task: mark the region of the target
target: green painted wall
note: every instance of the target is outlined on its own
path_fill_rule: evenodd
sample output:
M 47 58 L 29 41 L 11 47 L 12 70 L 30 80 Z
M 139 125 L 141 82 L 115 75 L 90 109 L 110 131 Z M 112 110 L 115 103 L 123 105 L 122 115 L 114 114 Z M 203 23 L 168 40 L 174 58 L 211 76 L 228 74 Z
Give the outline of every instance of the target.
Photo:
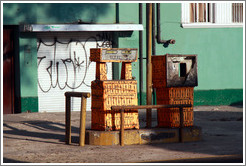
M 71 23 L 76 23 L 78 19 L 80 19 L 85 22 L 104 23 L 115 23 L 115 3 L 65 3 L 67 4 L 59 3 L 3 3 L 3 17 L 5 25 L 28 23 L 48 24 Z
M 35 34 L 21 34 L 19 40 L 19 50 L 20 70 L 20 84 L 21 104 L 21 112 L 25 112 L 28 111 L 33 112 L 37 112 L 38 110 L 38 100 L 37 79 L 37 46 L 36 42 L 37 40 Z
M 243 28 L 181 28 L 181 3 L 161 3 L 161 39 L 175 39 L 176 43 L 167 47 L 156 43 L 156 55 L 163 55 L 167 53 L 174 54 L 198 54 L 198 87 L 195 88 L 195 105 L 208 105 L 240 103 L 243 99 Z M 59 3 L 39 4 L 33 3 L 23 4 L 11 3 L 7 4 L 3 3 L 3 21 L 4 25 L 17 25 L 25 23 L 43 24 L 75 23 L 79 19 L 86 22 L 97 23 L 139 23 L 139 17 L 138 13 L 139 7 L 137 3 L 119 3 L 118 6 L 114 3 L 93 3 L 89 4 L 85 3 L 69 3 L 63 4 Z M 37 78 L 36 44 L 36 40 L 35 36 L 29 36 L 23 33 L 20 39 L 20 47 L 21 97 L 25 100 L 30 100 L 35 101 L 37 96 L 37 83 L 35 78 Z M 135 31 L 132 33 L 115 33 L 115 38 L 117 38 L 117 42 L 116 46 L 120 48 L 139 48 L 139 32 Z M 31 55 L 32 64 L 26 65 L 25 62 L 26 61 L 23 49 L 28 43 L 31 47 L 32 57 Z M 133 64 L 133 75 L 138 81 L 138 92 L 139 90 L 139 61 Z M 144 86 L 143 99 L 145 99 L 146 85 L 146 59 L 143 60 Z M 146 58 L 146 32 L 144 29 L 143 34 L 143 57 Z M 114 65 L 114 72 L 115 78 L 119 78 L 121 65 Z M 146 4 L 143 4 L 143 24 L 145 30 L 146 28 Z
M 181 28 L 181 3 L 170 3 L 168 4 L 161 4 L 161 38 L 166 40 L 169 39 L 176 39 L 176 44 L 165 47 L 161 44 L 156 44 L 156 55 L 163 55 L 167 53 L 172 54 L 198 54 L 198 87 L 195 87 L 195 93 L 194 105 L 228 105 L 236 103 L 242 103 L 243 97 L 243 28 Z M 119 4 L 119 22 L 122 23 L 129 21 L 133 23 L 138 23 L 138 4 Z M 119 47 L 138 48 L 138 32 L 133 32 L 133 38 L 119 38 Z M 146 57 L 146 31 L 143 31 L 143 47 L 144 45 L 143 56 Z M 134 75 L 139 81 L 139 62 L 136 63 L 136 68 L 133 68 Z M 146 29 L 146 5 L 143 5 L 143 24 Z M 144 92 L 146 90 L 146 86 L 145 82 L 146 78 L 146 67 L 143 71 L 144 75 Z M 144 99 L 147 93 L 143 92 L 143 103 L 146 103 Z M 126 7 L 130 10 L 125 14 Z M 144 67 L 146 66 L 146 62 L 144 59 Z
M 165 48 L 160 45 L 157 45 L 157 54 L 173 53 L 188 54 L 198 54 L 198 86 L 196 90 L 226 89 L 243 89 L 243 28 L 183 28 L 180 26 L 181 18 L 180 19 L 181 13 L 181 4 L 161 4 L 161 14 L 162 18 L 161 22 L 162 28 L 162 35 L 167 39 L 172 38 L 176 40 L 176 44 Z

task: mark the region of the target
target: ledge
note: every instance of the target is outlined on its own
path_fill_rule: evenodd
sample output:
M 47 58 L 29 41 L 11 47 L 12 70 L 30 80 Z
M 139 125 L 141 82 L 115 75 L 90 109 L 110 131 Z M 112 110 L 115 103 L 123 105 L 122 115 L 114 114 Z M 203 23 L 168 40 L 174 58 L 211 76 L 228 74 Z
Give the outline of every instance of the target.
M 20 26 L 20 31 L 23 32 L 70 32 L 89 31 L 141 31 L 144 29 L 142 24 L 48 24 L 44 25 L 38 24 L 26 24 Z
M 234 28 L 243 27 L 243 24 L 241 23 L 225 24 L 221 24 L 209 23 L 184 23 L 180 25 L 184 28 Z

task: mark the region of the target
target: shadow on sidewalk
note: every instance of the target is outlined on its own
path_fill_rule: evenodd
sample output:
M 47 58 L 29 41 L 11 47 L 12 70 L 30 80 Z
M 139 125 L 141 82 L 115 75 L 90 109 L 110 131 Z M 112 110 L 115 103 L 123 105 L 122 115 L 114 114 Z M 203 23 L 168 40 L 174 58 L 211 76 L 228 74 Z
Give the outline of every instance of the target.
M 46 121 L 23 121 L 19 123 L 32 128 L 30 131 L 12 126 L 11 124 L 5 123 L 2 125 L 5 127 L 11 130 L 4 130 L 3 133 L 4 133 L 3 137 L 6 138 L 16 139 L 23 140 L 34 141 L 46 143 L 61 144 L 58 142 L 65 143 L 65 125 L 61 123 Z M 71 139 L 72 143 L 76 143 L 80 141 L 78 136 L 72 136 Z M 75 133 L 79 134 L 79 128 L 77 127 L 73 127 L 72 125 L 71 129 L 71 133 Z M 54 141 L 52 141 L 52 139 L 58 140 L 60 142 Z M 12 135 L 13 137 L 9 136 Z
M 198 142 L 177 143 L 157 144 L 150 144 L 149 146 L 166 149 L 168 150 L 181 152 L 198 153 L 216 155 L 243 154 L 243 112 L 229 111 L 194 111 L 194 125 L 202 127 L 202 140 Z M 65 144 L 65 125 L 61 123 L 54 122 L 48 121 L 23 121 L 17 124 L 24 125 L 29 128 L 28 130 L 17 125 L 10 125 L 13 123 L 4 123 L 3 126 L 8 128 L 2 132 L 4 133 L 3 137 L 9 139 L 15 139 L 33 141 L 46 143 L 59 144 Z M 79 128 L 72 125 L 72 143 L 78 143 L 79 141 Z M 142 112 L 139 116 L 142 123 L 146 122 L 144 118 L 144 113 Z M 78 136 L 74 136 L 76 133 Z
M 3 163 L 29 163 L 27 162 L 22 161 L 11 159 L 9 159 L 5 157 L 3 157 Z

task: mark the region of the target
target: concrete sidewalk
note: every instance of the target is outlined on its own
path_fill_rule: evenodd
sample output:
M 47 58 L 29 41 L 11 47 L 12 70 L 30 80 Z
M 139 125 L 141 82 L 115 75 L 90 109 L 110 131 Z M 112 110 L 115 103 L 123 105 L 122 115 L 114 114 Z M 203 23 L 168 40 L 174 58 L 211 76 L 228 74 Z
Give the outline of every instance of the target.
M 194 108 L 194 125 L 202 127 L 202 141 L 196 142 L 159 144 L 139 145 L 131 145 L 122 147 L 117 145 L 113 146 L 100 146 L 86 145 L 83 147 L 78 146 L 79 136 L 79 112 L 72 112 L 72 145 L 67 145 L 64 143 L 65 137 L 65 113 L 26 113 L 3 116 L 3 162 L 14 163 L 22 162 L 39 163 L 123 163 L 152 162 L 168 162 L 172 163 L 189 162 L 199 162 L 199 161 L 211 163 L 210 161 L 217 163 L 220 162 L 242 162 L 243 152 L 243 106 L 199 106 Z M 139 111 L 139 119 L 141 128 L 145 127 L 146 120 L 145 117 L 145 111 Z M 87 112 L 87 120 L 86 127 L 90 130 L 90 112 Z M 152 126 L 157 126 L 156 112 L 154 112 Z

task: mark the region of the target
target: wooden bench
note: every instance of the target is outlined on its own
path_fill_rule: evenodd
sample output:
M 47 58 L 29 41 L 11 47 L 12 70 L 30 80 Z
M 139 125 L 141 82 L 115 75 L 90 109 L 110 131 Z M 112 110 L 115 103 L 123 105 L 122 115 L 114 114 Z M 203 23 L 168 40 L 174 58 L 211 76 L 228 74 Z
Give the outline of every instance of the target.
M 192 105 L 190 104 L 181 104 L 179 105 L 148 105 L 130 106 L 113 106 L 110 108 L 114 111 L 120 111 L 121 115 L 120 122 L 121 120 L 120 133 L 120 142 L 121 146 L 124 146 L 124 113 L 125 109 L 150 109 L 165 108 L 179 108 L 180 112 L 180 119 L 179 136 L 179 142 L 183 142 L 182 138 L 183 132 L 182 134 L 183 122 L 183 108 L 186 107 L 192 107 Z M 151 122 L 150 123 L 151 125 Z

